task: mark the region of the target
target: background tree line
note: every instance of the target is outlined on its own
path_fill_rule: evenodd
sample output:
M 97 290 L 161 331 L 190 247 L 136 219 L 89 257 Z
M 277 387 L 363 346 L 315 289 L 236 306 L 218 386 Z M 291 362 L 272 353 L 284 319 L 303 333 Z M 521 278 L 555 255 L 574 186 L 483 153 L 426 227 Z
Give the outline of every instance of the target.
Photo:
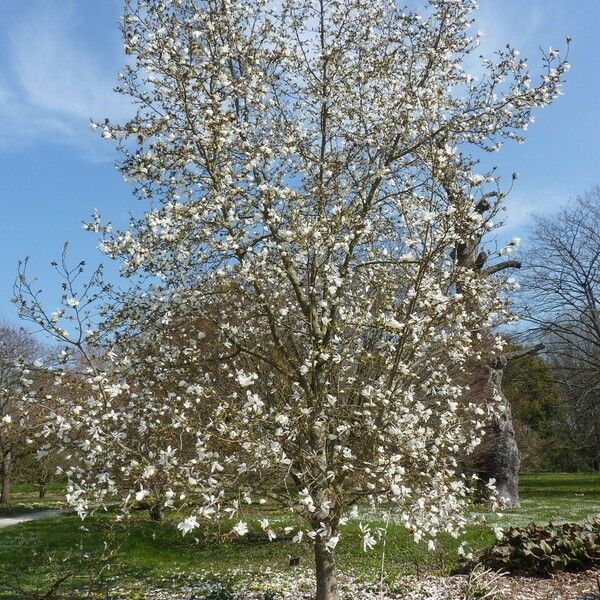
M 503 390 L 511 406 L 516 440 L 520 451 L 523 471 L 600 471 L 600 325 L 598 301 L 600 290 L 600 188 L 596 187 L 567 205 L 555 215 L 536 217 L 520 274 L 521 290 L 517 304 L 526 327 L 512 335 L 508 350 L 513 352 L 539 344 L 544 344 L 544 351 L 509 361 L 504 371 Z M 9 501 L 11 484 L 14 480 L 38 485 L 41 498 L 58 465 L 49 448 L 42 448 L 43 444 L 32 435 L 39 426 L 31 417 L 22 422 L 18 408 L 22 371 L 18 363 L 31 363 L 48 352 L 41 343 L 21 329 L 3 322 L 0 327 L 0 375 L 1 391 L 0 416 L 4 424 L 0 431 L 2 502 Z M 40 387 L 50 379 L 37 372 Z
M 543 343 L 545 348 L 539 357 L 530 357 L 510 365 L 506 374 L 506 392 L 512 403 L 518 440 L 524 457 L 524 468 L 546 470 L 600 470 L 600 187 L 595 187 L 566 205 L 557 214 L 536 216 L 523 262 L 519 308 L 526 327 L 515 338 L 528 345 Z

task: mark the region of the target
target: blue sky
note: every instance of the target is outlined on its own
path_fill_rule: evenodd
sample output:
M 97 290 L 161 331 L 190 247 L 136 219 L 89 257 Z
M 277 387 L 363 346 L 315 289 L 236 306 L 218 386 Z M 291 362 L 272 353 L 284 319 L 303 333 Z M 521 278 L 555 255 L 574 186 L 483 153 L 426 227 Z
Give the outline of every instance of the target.
M 89 118 L 123 120 L 131 110 L 126 101 L 112 92 L 123 58 L 117 25 L 122 0 L 0 0 L 0 233 L 0 317 L 16 322 L 16 311 L 10 302 L 18 259 L 31 256 L 31 272 L 39 275 L 39 286 L 47 290 L 48 299 L 58 296 L 57 283 L 49 269 L 49 261 L 59 255 L 64 241 L 70 241 L 73 260 L 99 261 L 95 237 L 81 231 L 80 222 L 96 209 L 117 224 L 126 222 L 129 210 L 136 210 L 137 203 L 115 169 L 113 149 L 88 129 Z M 517 233 L 526 239 L 530 213 L 550 210 L 600 181 L 598 142 L 600 135 L 600 45 L 597 34 L 600 21 L 600 3 L 596 0 L 481 0 L 476 27 L 485 33 L 484 52 L 512 43 L 536 66 L 540 47 L 563 47 L 566 34 L 573 38 L 570 59 L 572 66 L 564 94 L 553 106 L 537 113 L 525 145 L 510 145 L 493 157 L 502 174 L 521 173 L 507 204 L 507 225 L 499 234 L 502 241 Z

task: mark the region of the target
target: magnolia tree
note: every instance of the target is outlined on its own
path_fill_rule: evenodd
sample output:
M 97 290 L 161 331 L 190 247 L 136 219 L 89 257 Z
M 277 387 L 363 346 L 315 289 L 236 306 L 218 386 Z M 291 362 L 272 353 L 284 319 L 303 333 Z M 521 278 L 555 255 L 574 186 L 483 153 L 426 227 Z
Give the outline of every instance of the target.
M 510 46 L 482 62 L 478 79 L 464 70 L 479 42 L 470 32 L 474 2 L 467 0 L 430 0 L 420 14 L 388 0 L 257 0 L 139 0 L 126 3 L 122 27 L 129 64 L 121 74 L 120 92 L 134 99 L 138 112 L 127 124 L 93 123 L 104 138 L 118 140 L 123 174 L 150 207 L 123 231 L 114 231 L 97 216 L 87 227 L 102 233 L 102 251 L 119 262 L 132 287 L 104 307 L 104 318 L 87 343 L 104 337 L 103 361 L 90 360 L 89 395 L 66 417 L 48 420 L 46 435 L 77 443 L 78 466 L 70 468 L 70 501 L 82 514 L 120 498 L 124 512 L 135 501 L 147 499 L 185 511 L 179 527 L 184 534 L 214 519 L 231 519 L 231 535 L 244 535 L 261 511 L 276 506 L 295 515 L 283 533 L 314 544 L 318 599 L 337 599 L 335 548 L 351 511 L 370 503 L 393 513 L 417 539 L 433 540 L 440 530 L 456 534 L 463 524 L 469 484 L 457 474 L 457 457 L 476 448 L 495 401 L 480 404 L 466 393 L 471 371 L 489 360 L 500 344 L 480 344 L 490 327 L 506 318 L 505 280 L 459 258 L 461 248 L 479 242 L 503 198 L 498 179 L 479 172 L 469 153 L 497 150 L 504 139 L 519 139 L 535 107 L 547 105 L 558 93 L 567 65 L 553 49 L 543 59 L 545 72 L 532 84 L 525 63 Z M 62 311 L 47 319 L 36 303 L 22 300 L 22 313 L 71 339 Z M 88 326 L 75 290 L 63 300 L 80 332 Z M 365 549 L 375 545 L 379 533 L 361 524 Z M 271 539 L 282 533 L 265 517 L 259 523 Z M 485 217 L 477 204 L 484 198 L 494 200 Z
M 29 380 L 23 380 L 27 372 L 25 365 L 33 363 L 41 353 L 42 349 L 32 336 L 23 330 L 0 321 L 0 503 L 4 504 L 10 501 L 11 484 L 15 471 L 15 465 L 34 451 L 34 447 L 26 442 L 36 412 L 39 416 L 41 411 L 35 411 L 29 404 L 23 406 L 23 397 Z
M 67 464 L 65 446 L 62 440 L 58 444 L 56 436 L 48 436 L 46 428 L 49 413 L 55 419 L 75 404 L 74 397 L 77 387 L 73 374 L 66 372 L 63 365 L 56 366 L 51 358 L 52 353 L 31 334 L 7 323 L 0 324 L 0 504 L 10 502 L 11 483 L 16 479 L 38 485 L 40 498 L 45 496 L 47 486 L 58 468 L 59 472 Z

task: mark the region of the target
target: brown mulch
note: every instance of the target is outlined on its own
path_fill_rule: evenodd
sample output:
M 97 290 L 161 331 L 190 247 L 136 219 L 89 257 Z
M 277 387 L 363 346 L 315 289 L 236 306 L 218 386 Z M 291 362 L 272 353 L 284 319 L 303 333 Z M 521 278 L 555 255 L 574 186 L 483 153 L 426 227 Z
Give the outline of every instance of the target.
M 504 600 L 584 600 L 600 600 L 600 591 L 599 584 L 600 570 L 592 570 L 579 573 L 560 573 L 550 578 L 545 579 L 515 576 L 507 576 L 502 578 L 498 585 L 499 594 L 496 598 Z

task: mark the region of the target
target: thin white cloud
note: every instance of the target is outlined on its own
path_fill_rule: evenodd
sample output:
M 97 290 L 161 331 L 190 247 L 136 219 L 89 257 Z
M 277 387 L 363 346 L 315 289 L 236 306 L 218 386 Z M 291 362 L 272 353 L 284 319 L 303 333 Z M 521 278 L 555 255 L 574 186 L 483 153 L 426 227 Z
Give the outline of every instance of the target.
M 566 19 L 566 12 L 572 9 L 569 3 L 561 2 L 554 3 L 551 11 L 546 0 L 529 0 L 525 2 L 500 2 L 496 0 L 479 0 L 479 8 L 476 12 L 474 28 L 483 32 L 482 52 L 486 54 L 505 47 L 507 43 L 519 50 L 524 58 L 528 59 L 532 64 L 537 62 L 540 56 L 540 48 L 546 52 L 550 46 L 565 49 L 565 36 L 569 35 L 570 31 L 561 31 L 561 25 Z
M 468 58 L 465 64 L 466 70 L 475 77 L 480 78 L 486 73 L 481 64 L 480 54 L 487 58 L 493 58 L 493 53 L 503 49 L 509 44 L 519 50 L 528 52 L 532 40 L 537 40 L 540 27 L 543 20 L 543 13 L 534 1 L 521 3 L 515 7 L 513 3 L 499 2 L 495 0 L 480 0 L 479 7 L 474 13 L 473 33 L 478 32 L 482 34 L 480 46 Z
M 484 33 L 483 48 L 488 52 L 503 48 L 509 43 L 517 48 L 530 49 L 532 41 L 536 44 L 541 41 L 538 38 L 548 11 L 544 12 L 536 2 L 511 3 L 501 2 L 494 0 L 480 0 L 479 9 L 476 14 L 476 21 L 475 26 Z
M 501 230 L 501 235 L 511 237 L 516 234 L 521 235 L 531 223 L 533 214 L 541 215 L 554 213 L 569 200 L 570 195 L 567 190 L 554 187 L 541 187 L 535 190 L 515 190 L 508 195 L 505 204 L 506 210 L 502 216 L 504 224 Z
M 90 118 L 124 120 L 132 111 L 127 99 L 113 92 L 117 71 L 122 60 L 118 47 L 98 48 L 87 42 L 77 25 L 85 11 L 84 4 L 61 4 L 35 3 L 29 12 L 20 14 L 15 22 L 11 24 L 4 59 L 10 66 L 0 84 L 0 118 L 4 125 L 0 134 L 0 149 L 47 140 L 78 147 L 89 159 L 100 160 L 113 156 L 112 151 L 86 129 Z

